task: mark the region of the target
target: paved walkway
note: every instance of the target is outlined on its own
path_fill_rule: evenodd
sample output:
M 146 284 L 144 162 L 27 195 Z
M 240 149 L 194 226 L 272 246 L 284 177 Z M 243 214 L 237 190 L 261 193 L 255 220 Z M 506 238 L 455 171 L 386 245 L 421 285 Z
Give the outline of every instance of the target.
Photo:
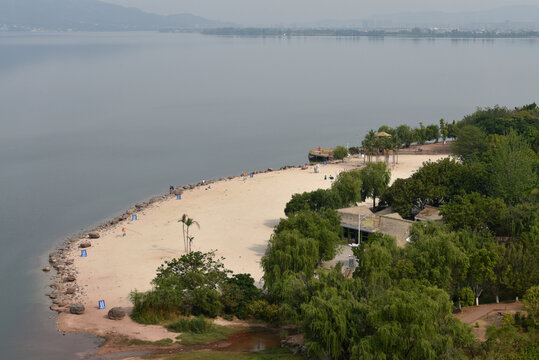
M 478 306 L 474 306 L 463 308 L 463 312 L 453 315 L 464 323 L 471 324 L 475 322 L 484 316 L 493 311 L 519 310 L 523 310 L 523 306 L 521 302 L 514 302 L 510 303 L 488 304 Z

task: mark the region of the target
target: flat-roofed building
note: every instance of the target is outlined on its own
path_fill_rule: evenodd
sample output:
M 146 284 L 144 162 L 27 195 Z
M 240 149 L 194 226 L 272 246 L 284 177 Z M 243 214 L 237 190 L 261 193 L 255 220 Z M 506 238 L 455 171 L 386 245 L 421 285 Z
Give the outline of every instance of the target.
M 366 205 L 361 205 L 355 207 L 339 209 L 337 211 L 341 217 L 341 226 L 344 230 L 344 238 L 351 244 L 358 244 L 362 241 L 368 240 L 369 234 L 378 232 L 395 237 L 398 246 L 404 246 L 409 236 L 409 230 L 414 221 L 402 219 L 398 214 L 387 211 L 379 212 L 375 215 Z

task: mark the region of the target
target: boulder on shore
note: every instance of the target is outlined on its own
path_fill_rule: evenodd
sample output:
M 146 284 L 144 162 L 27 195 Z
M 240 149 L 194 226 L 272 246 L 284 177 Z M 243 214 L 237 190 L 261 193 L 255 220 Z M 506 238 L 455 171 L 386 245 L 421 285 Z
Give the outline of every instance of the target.
M 89 238 L 92 239 L 96 239 L 100 238 L 100 234 L 97 232 L 90 232 L 88 235 Z
M 91 242 L 87 241 L 84 242 L 83 241 L 80 245 L 80 248 L 86 248 L 91 247 Z
M 114 307 L 110 309 L 108 313 L 108 318 L 112 320 L 120 320 L 124 318 L 126 314 L 125 310 L 123 308 L 119 307 Z
M 85 309 L 84 305 L 80 303 L 70 304 L 69 310 L 71 314 L 75 314 L 79 315 L 84 313 Z

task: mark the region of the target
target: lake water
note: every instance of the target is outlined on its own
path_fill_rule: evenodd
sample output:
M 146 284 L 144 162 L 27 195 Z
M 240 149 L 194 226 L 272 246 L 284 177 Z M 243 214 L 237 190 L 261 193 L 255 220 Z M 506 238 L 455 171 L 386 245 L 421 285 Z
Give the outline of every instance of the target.
M 477 40 L 370 38 L 248 38 L 214 37 L 191 34 L 132 33 L 82 33 L 48 34 L 0 33 L 0 288 L 0 350 L 4 359 L 80 359 L 97 344 L 91 336 L 58 334 L 54 326 L 55 313 L 48 311 L 47 287 L 50 276 L 39 271 L 46 263 L 48 252 L 66 236 L 97 223 L 150 196 L 168 191 L 169 185 L 178 185 L 259 169 L 306 162 L 310 146 L 357 145 L 365 132 L 380 125 L 437 123 L 439 119 L 456 120 L 482 106 L 505 105 L 512 107 L 539 100 L 538 68 L 539 40 Z

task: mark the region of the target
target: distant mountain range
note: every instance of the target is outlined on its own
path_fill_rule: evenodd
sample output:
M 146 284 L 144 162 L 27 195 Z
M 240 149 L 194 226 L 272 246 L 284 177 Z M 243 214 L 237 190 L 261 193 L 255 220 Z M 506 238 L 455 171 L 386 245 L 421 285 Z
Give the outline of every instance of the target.
M 231 23 L 224 23 L 207 19 L 190 14 L 181 14 L 165 16 L 147 13 L 135 8 L 128 8 L 95 0 L 0 0 L 0 28 L 12 30 L 44 29 L 48 30 L 103 31 L 138 30 L 185 29 L 210 28 L 226 26 L 231 26 Z
M 190 14 L 181 14 L 165 16 L 148 13 L 136 8 L 129 8 L 94 0 L 0 0 L 0 30 L 26 30 L 41 29 L 48 30 L 101 31 L 146 30 L 206 29 L 242 26 L 207 19 Z M 378 15 L 348 21 L 336 20 L 320 21 L 291 25 L 296 28 L 385 29 L 438 28 L 457 28 L 463 30 L 485 29 L 490 30 L 539 30 L 539 6 L 508 6 L 485 11 L 449 13 L 443 12 L 424 12 Z

